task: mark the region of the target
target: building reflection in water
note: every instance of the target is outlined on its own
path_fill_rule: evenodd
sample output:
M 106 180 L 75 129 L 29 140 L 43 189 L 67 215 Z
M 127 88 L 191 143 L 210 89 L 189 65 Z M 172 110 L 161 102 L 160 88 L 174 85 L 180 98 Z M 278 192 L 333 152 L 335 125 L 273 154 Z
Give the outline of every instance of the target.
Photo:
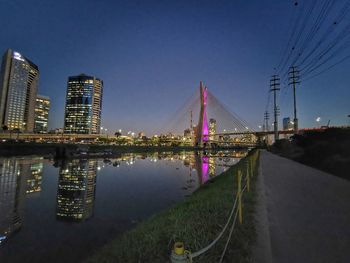
M 189 177 L 191 177 L 194 170 L 196 171 L 198 178 L 199 185 L 203 184 L 213 177 L 226 170 L 248 154 L 247 150 L 230 150 L 228 151 L 211 151 L 205 152 L 201 151 L 195 152 L 181 152 L 177 153 L 173 152 L 157 152 L 141 154 L 129 153 L 125 154 L 121 154 L 117 157 L 107 161 L 105 161 L 105 164 L 113 164 L 113 166 L 119 167 L 123 162 L 127 165 L 133 165 L 137 160 L 149 158 L 150 162 L 156 162 L 160 160 L 174 161 L 179 160 L 183 162 L 184 166 L 189 168 Z M 189 184 L 195 181 L 191 178 L 188 181 Z M 193 185 L 188 185 L 188 189 L 194 187 Z
M 0 244 L 9 238 L 14 233 L 20 230 L 22 226 L 24 203 L 26 193 L 38 192 L 41 191 L 42 172 L 43 162 L 43 158 L 35 158 L 32 157 L 28 158 L 6 158 L 0 160 Z
M 93 215 L 95 195 L 96 183 L 97 160 L 85 160 L 75 159 L 63 164 L 60 169 L 59 174 L 57 197 L 57 204 L 56 215 L 58 220 L 77 221 L 83 221 L 88 219 Z
M 27 181 L 27 185 L 26 194 L 35 193 L 41 192 L 42 179 L 43 167 L 43 158 L 41 157 L 36 159 L 38 160 L 30 164 L 28 174 Z

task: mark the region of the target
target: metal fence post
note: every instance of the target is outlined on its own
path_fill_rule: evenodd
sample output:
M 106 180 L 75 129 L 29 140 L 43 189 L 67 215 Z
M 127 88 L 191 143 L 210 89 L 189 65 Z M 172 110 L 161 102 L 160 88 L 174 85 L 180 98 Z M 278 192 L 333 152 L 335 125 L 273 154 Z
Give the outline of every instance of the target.
M 242 191 L 241 185 L 242 173 L 240 169 L 238 172 L 238 194 L 237 192 L 238 196 L 238 215 L 240 224 L 244 223 L 243 222 L 242 209 L 242 194 L 241 190 Z

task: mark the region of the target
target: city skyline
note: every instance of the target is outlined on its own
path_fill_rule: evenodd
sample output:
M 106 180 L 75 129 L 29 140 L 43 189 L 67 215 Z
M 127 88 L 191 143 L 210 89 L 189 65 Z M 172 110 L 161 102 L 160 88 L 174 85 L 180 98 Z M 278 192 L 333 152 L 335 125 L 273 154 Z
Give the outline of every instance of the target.
M 203 80 L 208 86 L 232 111 L 237 113 L 257 129 L 262 123 L 268 88 L 269 80 L 278 61 L 288 37 L 285 31 L 289 26 L 289 19 L 294 11 L 292 3 L 281 3 L 274 1 L 248 3 L 232 3 L 224 1 L 219 4 L 204 2 L 200 5 L 190 1 L 166 4 L 155 1 L 147 3 L 98 3 L 91 1 L 69 3 L 65 1 L 51 5 L 47 4 L 30 5 L 24 1 L 0 2 L 1 9 L 3 18 L 9 21 L 1 40 L 0 49 L 13 48 L 31 58 L 40 68 L 39 92 L 53 98 L 49 124 L 49 129 L 63 127 L 65 91 L 67 77 L 82 72 L 100 77 L 105 83 L 105 101 L 102 111 L 102 125 L 111 133 L 119 129 L 136 131 L 143 131 L 148 135 L 158 133 L 167 121 L 186 99 L 194 93 L 199 81 Z M 346 76 L 349 60 L 312 80 L 301 83 L 297 90 L 300 127 L 314 127 L 331 121 L 331 125 L 348 125 L 349 104 L 346 98 L 350 96 L 348 86 L 350 77 Z M 279 122 L 281 127 L 283 118 L 292 116 L 292 93 L 290 88 L 283 88 L 279 96 L 281 111 Z M 25 19 L 31 20 L 35 26 L 29 29 L 22 24 Z M 19 18 L 15 22 L 8 16 L 15 9 Z M 94 19 L 90 19 L 88 10 L 94 10 Z M 321 117 L 321 123 L 316 122 L 316 117 Z M 32 11 L 24 13 L 20 10 Z M 48 28 L 54 24 L 53 30 Z M 29 38 L 34 34 L 37 38 Z

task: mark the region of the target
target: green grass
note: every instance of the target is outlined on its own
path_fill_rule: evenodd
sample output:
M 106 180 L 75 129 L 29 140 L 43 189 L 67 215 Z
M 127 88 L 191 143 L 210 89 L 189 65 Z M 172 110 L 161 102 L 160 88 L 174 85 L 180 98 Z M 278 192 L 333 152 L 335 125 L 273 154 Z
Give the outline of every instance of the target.
M 237 188 L 237 173 L 238 169 L 245 170 L 244 159 L 239 163 L 201 187 L 182 202 L 170 208 L 151 217 L 123 235 L 109 243 L 101 249 L 96 252 L 87 262 L 97 262 L 101 263 L 106 262 L 122 263 L 129 262 L 169 262 L 169 256 L 173 245 L 175 241 L 180 241 L 184 242 L 186 248 L 194 252 L 204 247 L 208 244 L 219 234 L 226 222 L 233 204 L 233 200 L 236 194 Z M 253 215 L 254 205 L 254 184 L 257 172 L 256 169 L 251 181 L 251 192 L 246 192 L 243 196 L 243 224 L 236 226 L 226 253 L 225 262 L 251 262 L 251 248 L 255 238 L 255 232 Z M 194 259 L 194 262 L 217 262 L 222 252 L 229 232 L 227 230 L 220 241 L 210 250 L 203 255 Z

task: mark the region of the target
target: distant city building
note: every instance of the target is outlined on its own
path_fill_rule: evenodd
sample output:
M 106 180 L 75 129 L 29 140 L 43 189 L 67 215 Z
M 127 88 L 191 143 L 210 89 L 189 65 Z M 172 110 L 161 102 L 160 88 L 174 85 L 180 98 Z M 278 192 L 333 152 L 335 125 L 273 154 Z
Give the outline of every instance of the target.
M 82 74 L 78 76 L 72 76 L 68 78 L 65 110 L 64 133 L 88 134 L 96 134 L 100 133 L 102 100 L 103 86 L 103 81 L 95 77 Z
M 50 107 L 50 100 L 47 96 L 38 95 L 36 99 L 35 116 L 35 121 L 34 132 L 39 133 L 47 133 L 48 131 L 48 119 Z
M 64 130 L 63 128 L 54 128 L 56 129 L 52 129 L 47 132 L 50 134 L 61 134 L 65 131 Z
M 138 138 L 142 138 L 146 136 L 145 135 L 144 132 L 139 132 L 138 134 Z
M 215 139 L 216 129 L 216 120 L 211 118 L 209 121 L 209 140 L 213 141 Z
M 58 219 L 72 221 L 84 221 L 92 216 L 94 207 L 96 183 L 97 161 L 95 160 L 81 160 L 75 159 L 60 168 L 57 195 L 57 207 L 56 214 Z
M 8 49 L 5 53 L 3 57 L 0 76 L 0 124 L 3 129 L 16 130 L 27 132 L 33 132 L 34 128 L 34 119 L 37 90 L 39 75 L 39 70 L 37 66 L 28 59 L 17 52 L 10 49 Z
M 293 130 L 293 124 L 290 118 L 291 117 L 285 117 L 287 118 L 283 118 L 283 130 Z
M 191 129 L 187 128 L 189 129 L 185 129 L 184 132 L 184 137 L 187 138 L 191 138 L 192 137 L 192 133 L 193 133 Z

